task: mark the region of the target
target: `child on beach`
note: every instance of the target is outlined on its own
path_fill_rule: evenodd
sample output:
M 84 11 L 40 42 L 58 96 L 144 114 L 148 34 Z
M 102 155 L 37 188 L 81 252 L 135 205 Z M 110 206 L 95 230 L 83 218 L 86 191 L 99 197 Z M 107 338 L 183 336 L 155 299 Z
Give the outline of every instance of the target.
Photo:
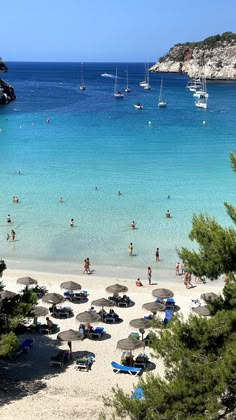
M 151 267 L 148 267 L 148 281 L 149 285 L 151 285 L 151 281 L 152 271 Z
M 137 288 L 138 287 L 142 287 L 143 285 L 140 279 L 141 278 L 137 278 L 136 283 Z

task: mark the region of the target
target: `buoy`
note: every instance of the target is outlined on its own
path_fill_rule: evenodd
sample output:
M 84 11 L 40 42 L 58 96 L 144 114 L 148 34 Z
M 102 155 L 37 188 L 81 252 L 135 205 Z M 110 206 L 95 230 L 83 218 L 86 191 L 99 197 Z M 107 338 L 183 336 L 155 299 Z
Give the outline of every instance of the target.
M 150 121 L 147 123 L 150 125 L 153 123 Z
M 205 125 L 206 123 L 205 119 L 204 121 L 203 119 L 202 124 Z

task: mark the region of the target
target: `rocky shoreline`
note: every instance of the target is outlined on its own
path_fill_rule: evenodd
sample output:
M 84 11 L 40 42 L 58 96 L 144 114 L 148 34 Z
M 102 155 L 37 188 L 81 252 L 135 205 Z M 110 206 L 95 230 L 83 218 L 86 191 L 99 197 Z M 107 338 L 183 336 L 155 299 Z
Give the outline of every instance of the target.
M 0 105 L 9 103 L 11 101 L 16 99 L 16 95 L 15 94 L 14 89 L 10 84 L 5 81 L 1 79 L 0 80 Z M 4 73 L 8 71 L 8 69 L 6 65 L 2 60 L 0 57 L 0 72 Z
M 10 102 L 11 101 L 16 99 L 16 94 L 15 96 L 14 88 L 8 83 L 1 79 L 0 80 L 0 104 L 6 104 Z
M 209 80 L 236 80 L 236 34 L 229 32 L 223 34 L 207 38 L 205 40 L 198 42 L 189 42 L 182 44 L 177 44 L 169 50 L 169 52 L 159 59 L 157 63 L 150 68 L 150 72 L 167 72 L 182 73 L 186 74 L 191 78 L 204 75 Z

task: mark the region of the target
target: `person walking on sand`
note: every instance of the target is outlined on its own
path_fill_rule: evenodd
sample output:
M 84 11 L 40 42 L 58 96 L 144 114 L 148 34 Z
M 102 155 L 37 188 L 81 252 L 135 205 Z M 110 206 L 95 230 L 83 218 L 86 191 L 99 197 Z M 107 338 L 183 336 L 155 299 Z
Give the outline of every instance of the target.
M 129 255 L 132 256 L 133 254 L 133 243 L 130 243 L 129 246 Z
M 156 254 L 155 252 L 156 262 L 159 261 L 160 261 L 159 250 L 159 248 L 156 248 Z
M 179 269 L 180 267 L 179 262 L 177 262 L 175 267 L 176 275 L 177 276 L 179 276 Z
M 148 281 L 149 285 L 151 285 L 151 281 L 152 271 L 151 267 L 148 267 Z
M 15 239 L 15 231 L 13 230 L 11 230 L 11 236 L 13 242 Z

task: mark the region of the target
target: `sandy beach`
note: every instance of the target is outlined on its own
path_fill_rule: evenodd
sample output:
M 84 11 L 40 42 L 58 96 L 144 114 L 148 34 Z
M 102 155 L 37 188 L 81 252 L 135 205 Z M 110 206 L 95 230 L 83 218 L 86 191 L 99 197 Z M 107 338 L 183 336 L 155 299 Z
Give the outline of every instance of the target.
M 72 348 L 74 356 L 85 350 L 95 354 L 95 359 L 91 371 L 86 372 L 77 370 L 74 363 L 61 369 L 50 366 L 50 357 L 57 352 L 57 348 L 68 349 L 67 342 L 59 342 L 56 338 L 57 334 L 50 335 L 26 334 L 22 339 L 30 335 L 34 340 L 34 345 L 30 352 L 22 356 L 11 364 L 10 372 L 13 379 L 22 380 L 13 392 L 13 398 L 6 393 L 1 395 L 3 401 L 0 411 L 1 420 L 10 420 L 16 418 L 49 420 L 53 417 L 57 420 L 66 418 L 75 419 L 82 419 L 97 418 L 103 407 L 103 398 L 111 394 L 112 387 L 118 385 L 124 389 L 127 393 L 131 393 L 139 379 L 126 374 L 115 374 L 110 366 L 112 361 L 120 362 L 121 351 L 116 348 L 117 341 L 128 336 L 135 329 L 129 326 L 129 322 L 133 319 L 142 317 L 150 313 L 142 309 L 143 303 L 153 301 L 152 290 L 158 287 L 170 288 L 174 293 L 175 300 L 185 318 L 190 314 L 190 307 L 191 299 L 200 298 L 201 293 L 212 291 L 216 293 L 221 292 L 223 285 L 223 280 L 218 280 L 213 282 L 209 281 L 205 284 L 196 284 L 192 289 L 185 289 L 182 276 L 176 277 L 175 270 L 166 271 L 153 267 L 152 285 L 148 285 L 146 269 L 142 272 L 132 269 L 107 268 L 98 267 L 92 275 L 57 273 L 56 267 L 54 273 L 30 270 L 25 271 L 8 269 L 4 272 L 2 280 L 6 286 L 6 290 L 19 291 L 21 286 L 15 283 L 17 279 L 28 275 L 38 280 L 38 284 L 47 288 L 49 292 L 63 293 L 60 284 L 64 281 L 72 280 L 80 283 L 89 294 L 88 302 L 81 304 L 65 303 L 66 306 L 72 306 L 75 316 L 67 319 L 55 319 L 61 331 L 69 329 L 78 329 L 80 323 L 74 318 L 77 314 L 90 308 L 92 300 L 110 295 L 104 290 L 107 286 L 117 283 L 125 285 L 129 288 L 127 294 L 136 304 L 129 308 L 114 308 L 123 320 L 121 324 L 102 324 L 108 334 L 108 338 L 104 340 L 93 340 L 73 341 Z M 156 366 L 154 373 L 164 375 L 163 363 L 152 356 L 149 347 L 144 350 Z M 143 287 L 136 287 L 135 283 L 136 277 L 140 277 L 143 283 Z M 50 306 L 40 300 L 38 305 Z M 43 323 L 46 317 L 38 319 Z M 163 319 L 165 314 L 159 313 Z M 141 351 L 137 350 L 133 353 L 137 354 Z

